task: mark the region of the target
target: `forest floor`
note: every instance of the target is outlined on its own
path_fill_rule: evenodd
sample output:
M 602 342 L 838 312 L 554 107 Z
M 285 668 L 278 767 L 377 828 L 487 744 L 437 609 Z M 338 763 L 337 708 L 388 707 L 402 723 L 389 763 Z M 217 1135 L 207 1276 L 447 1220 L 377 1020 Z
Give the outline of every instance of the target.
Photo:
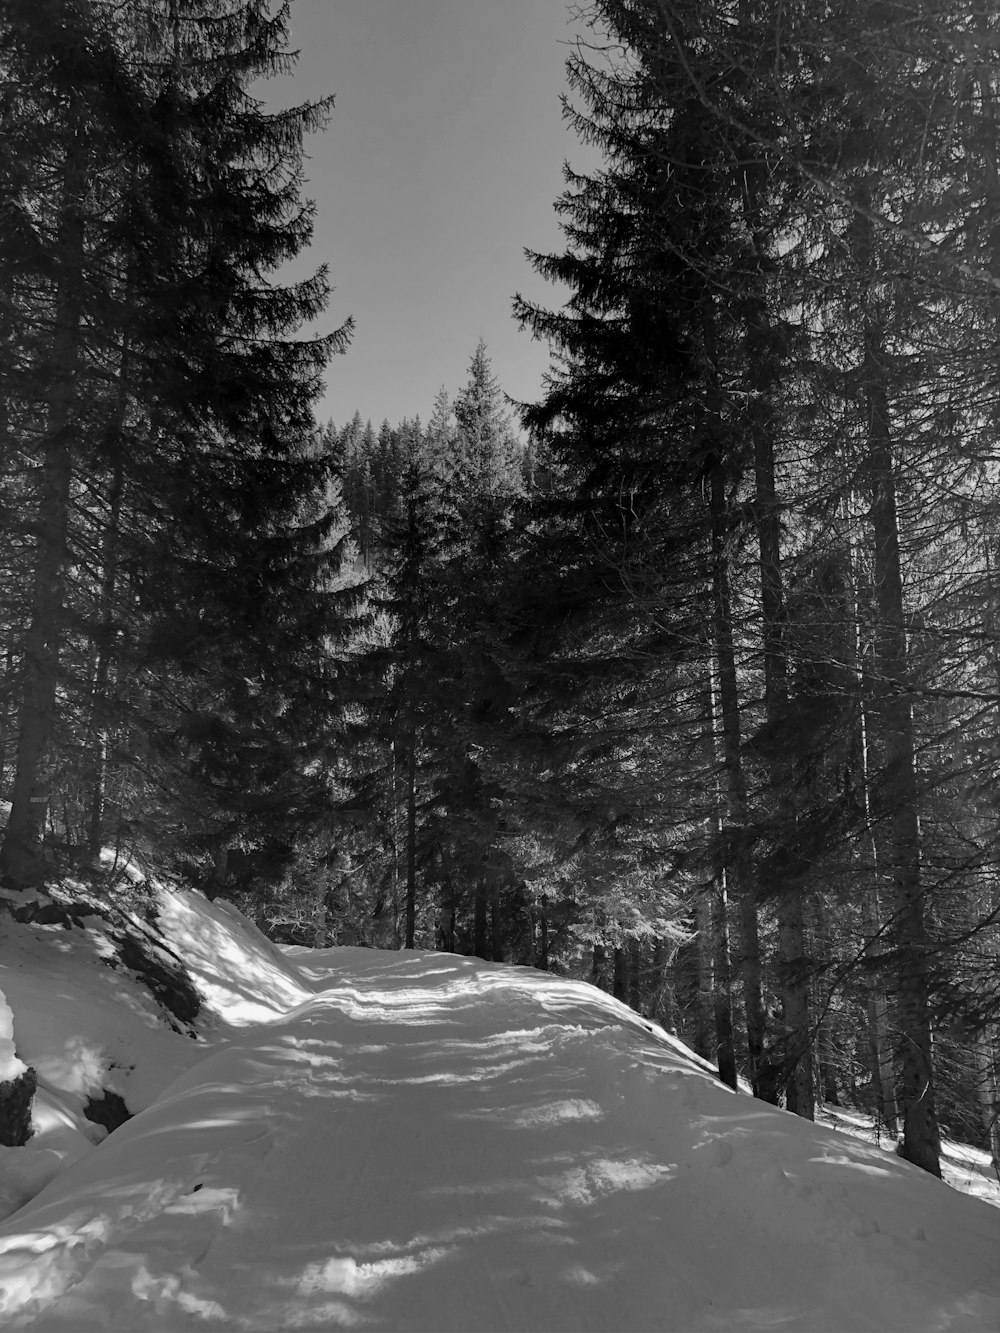
M 111 920 L 88 909 L 81 885 L 69 924 L 0 922 L 0 1019 L 11 1014 L 18 1054 L 39 1072 L 32 1141 L 0 1152 L 0 1324 L 42 1330 L 462 1330 L 803 1330 L 851 1333 L 855 1330 L 991 1330 L 1000 1327 L 1000 1210 L 931 1178 L 855 1134 L 804 1121 L 726 1089 L 683 1044 L 587 984 L 446 954 L 277 948 L 229 906 L 168 888 L 136 886 L 134 911 Z M 106 1117 L 114 1105 L 135 1113 L 110 1134 L 86 1116 Z

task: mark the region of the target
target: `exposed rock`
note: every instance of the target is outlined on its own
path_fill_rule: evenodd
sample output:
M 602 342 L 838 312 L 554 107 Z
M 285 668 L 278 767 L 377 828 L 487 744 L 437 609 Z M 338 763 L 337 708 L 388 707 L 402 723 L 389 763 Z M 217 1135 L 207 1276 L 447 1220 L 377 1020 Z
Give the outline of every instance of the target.
M 103 1090 L 100 1097 L 89 1097 L 83 1109 L 83 1114 L 90 1121 L 107 1129 L 109 1134 L 133 1117 L 123 1098 L 113 1091 Z
M 201 1002 L 197 991 L 185 971 L 181 962 L 170 957 L 165 950 L 149 942 L 139 942 L 133 935 L 119 935 L 116 940 L 118 955 L 123 965 L 136 973 L 152 993 L 160 1005 L 183 1023 L 188 1024 L 198 1015 Z

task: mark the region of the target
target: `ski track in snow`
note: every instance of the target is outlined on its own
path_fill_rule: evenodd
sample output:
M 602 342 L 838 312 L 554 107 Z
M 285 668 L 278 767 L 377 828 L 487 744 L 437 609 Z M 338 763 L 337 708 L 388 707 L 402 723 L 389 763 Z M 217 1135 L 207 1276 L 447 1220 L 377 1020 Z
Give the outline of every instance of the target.
M 876 1148 L 730 1092 L 682 1045 L 590 986 L 450 955 L 359 950 L 277 950 L 231 909 L 168 893 L 162 921 L 217 1014 L 216 1026 L 144 1111 L 70 1166 L 0 1228 L 0 1321 L 4 1327 L 82 1333 L 88 1330 L 528 1330 L 805 1330 L 832 1333 L 1000 1329 L 1000 1211 L 962 1196 Z M 18 990 L 1 976 L 18 1028 Z

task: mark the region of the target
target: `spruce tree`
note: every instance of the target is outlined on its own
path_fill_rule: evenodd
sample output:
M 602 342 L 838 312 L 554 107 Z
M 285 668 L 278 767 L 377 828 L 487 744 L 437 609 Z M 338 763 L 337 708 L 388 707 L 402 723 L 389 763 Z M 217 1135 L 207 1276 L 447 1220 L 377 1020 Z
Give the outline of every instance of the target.
M 298 726 L 298 681 L 327 674 L 316 661 L 342 617 L 328 583 L 340 557 L 329 535 L 339 520 L 332 509 L 304 523 L 302 515 L 324 489 L 330 464 L 311 450 L 312 406 L 326 358 L 348 331 L 311 341 L 296 340 L 297 324 L 320 313 L 327 292 L 324 273 L 286 289 L 260 281 L 308 241 L 311 209 L 300 201 L 302 134 L 325 119 L 326 102 L 269 114 L 249 91 L 254 81 L 283 67 L 288 8 L 221 0 L 206 7 L 176 0 L 133 8 L 81 2 L 36 8 L 32 27 L 42 47 L 48 38 L 53 152 L 61 163 L 46 198 L 59 263 L 49 267 L 49 341 L 25 351 L 34 375 L 50 386 L 34 554 L 34 593 L 22 655 L 29 685 L 20 698 L 18 758 L 3 852 L 4 874 L 19 885 L 39 878 L 42 819 L 53 774 L 63 773 L 74 744 L 88 746 L 92 851 L 101 837 L 103 761 L 112 710 L 127 707 L 135 783 L 155 755 L 158 775 L 176 795 L 208 753 L 202 719 L 210 715 L 215 756 L 225 747 L 222 719 L 256 704 L 237 683 L 257 678 Z M 68 656 L 67 613 L 78 602 L 95 649 L 90 706 L 53 711 L 56 681 L 68 679 L 79 698 L 85 674 Z M 103 562 L 93 583 L 83 541 L 95 534 Z M 94 505 L 69 508 L 71 493 L 99 497 Z M 258 720 L 255 747 L 265 749 L 267 719 Z M 109 687 L 128 674 L 128 702 Z

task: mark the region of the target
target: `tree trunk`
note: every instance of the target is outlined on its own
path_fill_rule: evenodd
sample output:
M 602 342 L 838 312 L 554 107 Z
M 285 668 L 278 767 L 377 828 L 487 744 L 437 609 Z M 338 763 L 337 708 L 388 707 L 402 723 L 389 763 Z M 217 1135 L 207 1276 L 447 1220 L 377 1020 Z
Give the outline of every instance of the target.
M 82 313 L 81 277 L 84 264 L 84 223 L 82 202 L 86 187 L 86 147 L 81 129 L 70 138 L 65 161 L 59 251 L 62 262 L 57 284 L 52 361 L 37 507 L 37 534 L 30 615 L 21 664 L 24 681 L 19 716 L 11 809 L 0 854 L 0 875 L 16 888 L 39 883 L 43 875 L 41 846 L 53 778 L 53 734 L 65 615 L 64 603 L 68 552 L 70 495 L 73 466 L 71 437 L 77 394 Z
M 327 891 L 325 885 L 317 892 L 313 917 L 313 948 L 325 948 L 328 942 L 327 933 Z
M 870 1070 L 878 1118 L 888 1133 L 895 1138 L 898 1131 L 898 1115 L 895 1074 L 889 1038 L 889 1009 L 879 969 L 868 988 L 866 1003 Z M 877 884 L 864 893 L 862 902 L 863 928 L 867 940 L 878 940 L 880 912 Z M 877 959 L 882 950 L 879 944 L 879 955 L 869 949 L 869 958 Z
M 787 1110 L 809 1120 L 814 1120 L 814 1096 L 812 1054 L 812 1037 L 809 998 L 808 971 L 804 948 L 805 933 L 802 894 L 796 890 L 785 889 L 778 902 L 778 965 L 782 996 L 784 1054 L 782 1076 L 784 1081 Z
M 538 950 L 536 966 L 541 970 L 549 971 L 549 933 L 547 913 L 547 901 L 544 894 L 540 901 L 538 915 Z
M 727 897 L 724 883 L 720 880 L 714 888 L 712 896 L 712 931 L 714 943 L 714 1010 L 718 1066 L 720 1079 L 734 1090 L 738 1087 L 733 1016 L 731 968 Z
M 628 952 L 628 1002 L 631 1008 L 638 1013 L 643 1012 L 643 981 L 642 946 L 639 938 L 634 938 L 629 941 Z
M 6 790 L 6 777 L 11 714 L 10 699 L 15 674 L 14 669 L 15 654 L 12 647 L 8 647 L 4 654 L 3 682 L 0 691 L 0 792 Z
M 880 885 L 885 881 L 884 860 L 873 815 L 871 734 L 870 713 L 875 690 L 867 653 L 861 639 L 861 618 L 862 578 L 853 542 L 849 551 L 853 626 L 848 650 L 858 685 L 859 711 L 857 743 L 861 777 L 862 814 L 871 856 L 872 879 L 861 887 L 862 922 L 868 958 L 876 965 L 867 986 L 865 1006 L 868 1028 L 868 1053 L 872 1087 L 879 1122 L 892 1137 L 897 1134 L 898 1120 L 893 1063 L 889 1042 L 889 1009 L 885 991 L 883 967 L 877 965 L 883 951 L 880 894 Z M 847 512 L 848 526 L 852 525 L 852 515 Z
M 837 1084 L 837 1056 L 830 1002 L 818 1007 L 819 1011 L 815 1043 L 818 1078 L 818 1093 L 820 1102 L 840 1106 L 840 1101 Z M 827 914 L 822 899 L 816 898 L 813 913 L 815 929 L 815 955 L 821 969 L 830 965 L 831 955 Z
M 501 877 L 498 869 L 494 866 L 489 873 L 490 946 L 490 955 L 493 962 L 504 962 L 504 956 L 502 930 L 503 923 L 500 896 Z
M 994 344 L 990 351 L 991 360 L 995 361 L 1000 343 L 1000 163 L 997 152 L 1000 135 L 997 113 L 998 95 L 995 68 L 985 63 L 979 70 L 980 113 L 986 133 L 977 137 L 985 168 L 982 173 L 991 221 L 989 231 L 989 266 L 994 285 L 991 295 L 994 329 Z M 985 1130 L 988 1137 L 993 1168 L 1000 1180 L 1000 1085 L 997 1062 L 997 1028 L 989 1024 L 976 1038 L 976 1052 L 979 1097 Z M 1000 655 L 995 580 L 990 564 L 989 540 L 985 546 L 987 595 L 987 632 L 995 680 L 1000 684 Z M 988 49 L 989 31 L 989 13 L 985 8 L 977 17 L 977 27 L 984 40 L 983 50 Z M 994 424 L 1000 423 L 1000 405 L 994 397 Z M 993 909 L 997 907 L 994 890 Z
M 603 944 L 595 940 L 592 946 L 591 977 L 591 983 L 599 989 L 606 990 L 606 969 L 607 963 L 606 950 Z
M 91 778 L 87 838 L 87 857 L 95 869 L 99 866 L 103 840 L 110 727 L 112 723 L 110 689 L 112 666 L 115 657 L 114 634 L 114 606 L 117 582 L 119 528 L 124 485 L 123 463 L 119 448 L 115 457 L 109 501 L 109 515 L 104 537 L 100 605 L 100 621 L 92 697 L 92 731 L 94 751 L 91 757 Z M 120 427 L 124 419 L 124 402 L 122 402 Z
M 668 1030 L 674 1030 L 675 1019 L 672 989 L 668 983 L 668 975 L 671 958 L 671 951 L 667 942 L 658 936 L 654 941 L 652 960 L 653 983 L 647 1005 L 647 1013 L 650 1018 L 660 1023 Z
M 986 1031 L 978 1034 L 976 1040 L 977 1088 L 985 1133 L 988 1139 L 992 1166 L 1000 1179 L 1000 1087 L 998 1087 L 995 1027 L 988 1027 Z
M 446 951 L 455 952 L 456 946 L 457 911 L 457 895 L 448 857 L 444 846 L 439 842 L 438 851 L 444 896 L 442 907 L 444 947 Z
M 696 929 L 695 952 L 696 970 L 695 1022 L 693 1048 L 702 1058 L 712 1061 L 716 1058 L 717 1036 L 715 1029 L 714 965 L 714 944 L 712 910 L 712 900 L 715 887 L 714 883 L 699 893 L 696 900 Z
M 709 936 L 711 944 L 709 989 L 711 996 L 715 1040 L 712 1058 L 716 1059 L 721 1080 L 735 1090 L 738 1086 L 733 1013 L 731 963 L 725 860 L 722 843 L 723 824 L 721 794 L 718 789 L 718 765 L 716 749 L 716 702 L 710 663 L 704 674 L 702 745 L 706 766 L 708 788 L 710 795 L 707 832 L 712 861 L 712 875 L 706 890 Z
M 399 820 L 397 770 L 397 741 L 392 739 L 390 749 L 390 783 L 392 816 L 391 821 L 391 870 L 390 874 L 393 924 L 393 937 L 394 947 L 399 948 L 402 942 L 400 931 L 399 869 L 400 857 L 399 834 Z
M 760 195 L 763 166 L 749 144 L 750 162 L 738 173 L 744 213 L 757 261 L 753 281 L 757 289 L 750 294 L 744 347 L 750 391 L 747 397 L 747 420 L 753 445 L 755 488 L 755 514 L 759 551 L 766 722 L 775 730 L 787 712 L 788 671 L 785 641 L 785 607 L 781 555 L 780 513 L 776 484 L 773 397 L 778 376 L 777 351 L 765 301 L 763 248 L 760 236 Z M 811 1026 L 802 893 L 798 885 L 789 884 L 781 843 L 795 822 L 790 797 L 794 779 L 789 760 L 775 757 L 769 765 L 769 800 L 775 827 L 775 861 L 778 935 L 777 968 L 782 1004 L 782 1078 L 788 1110 L 810 1120 L 814 1117 Z M 741 20 L 746 25 L 748 17 L 741 7 Z
M 837 1081 L 837 1056 L 832 1029 L 827 1016 L 821 1023 L 817 1033 L 816 1049 L 817 1053 L 819 1088 L 818 1094 L 822 1103 L 839 1107 L 841 1103 Z
M 778 1098 L 776 1072 L 765 1056 L 766 1024 L 762 993 L 762 975 L 756 895 L 749 841 L 747 788 L 742 759 L 742 735 L 732 621 L 728 557 L 728 509 L 724 468 L 718 455 L 710 462 L 710 508 L 713 598 L 713 621 L 726 798 L 725 845 L 724 856 L 727 879 L 736 898 L 740 928 L 739 967 L 745 1010 L 750 1082 L 755 1096 L 776 1105 Z M 714 359 L 714 331 L 711 314 L 705 314 L 706 339 L 710 360 Z
M 485 960 L 489 957 L 487 935 L 488 901 L 488 892 L 486 880 L 486 872 L 484 866 L 477 877 L 475 887 L 474 910 L 474 955 Z
M 875 654 L 877 677 L 877 718 L 885 762 L 878 789 L 880 813 L 890 831 L 892 854 L 895 985 L 901 1031 L 902 1157 L 940 1177 L 940 1142 L 936 1116 L 929 1007 L 928 950 L 921 871 L 915 747 L 911 705 L 894 465 L 890 427 L 885 336 L 869 294 L 863 319 L 863 397 L 865 409 L 868 475 L 872 499 L 873 567 L 877 618 Z M 872 224 L 866 208 L 855 215 L 855 260 L 870 293 L 874 284 Z
M 613 983 L 612 992 L 615 999 L 627 1004 L 628 988 L 628 977 L 629 971 L 627 950 L 619 945 L 614 948 L 613 963 Z
M 414 949 L 416 906 L 416 728 L 411 724 L 409 729 L 407 755 L 407 782 L 406 865 L 405 932 L 404 946 L 407 949 Z
M 115 604 L 117 596 L 121 515 L 125 489 L 125 440 L 131 369 L 130 334 L 122 333 L 113 417 L 108 435 L 113 457 L 108 499 L 108 515 L 102 541 L 100 586 L 98 610 L 97 651 L 91 705 L 91 733 L 93 752 L 90 758 L 90 786 L 87 837 L 87 855 L 92 868 L 99 869 L 105 819 L 108 753 L 113 720 L 112 670 L 120 655 L 115 632 Z M 135 282 L 134 266 L 130 262 L 126 270 L 123 295 L 126 301 L 133 298 Z M 136 181 L 136 166 L 132 166 L 130 188 L 134 192 Z

